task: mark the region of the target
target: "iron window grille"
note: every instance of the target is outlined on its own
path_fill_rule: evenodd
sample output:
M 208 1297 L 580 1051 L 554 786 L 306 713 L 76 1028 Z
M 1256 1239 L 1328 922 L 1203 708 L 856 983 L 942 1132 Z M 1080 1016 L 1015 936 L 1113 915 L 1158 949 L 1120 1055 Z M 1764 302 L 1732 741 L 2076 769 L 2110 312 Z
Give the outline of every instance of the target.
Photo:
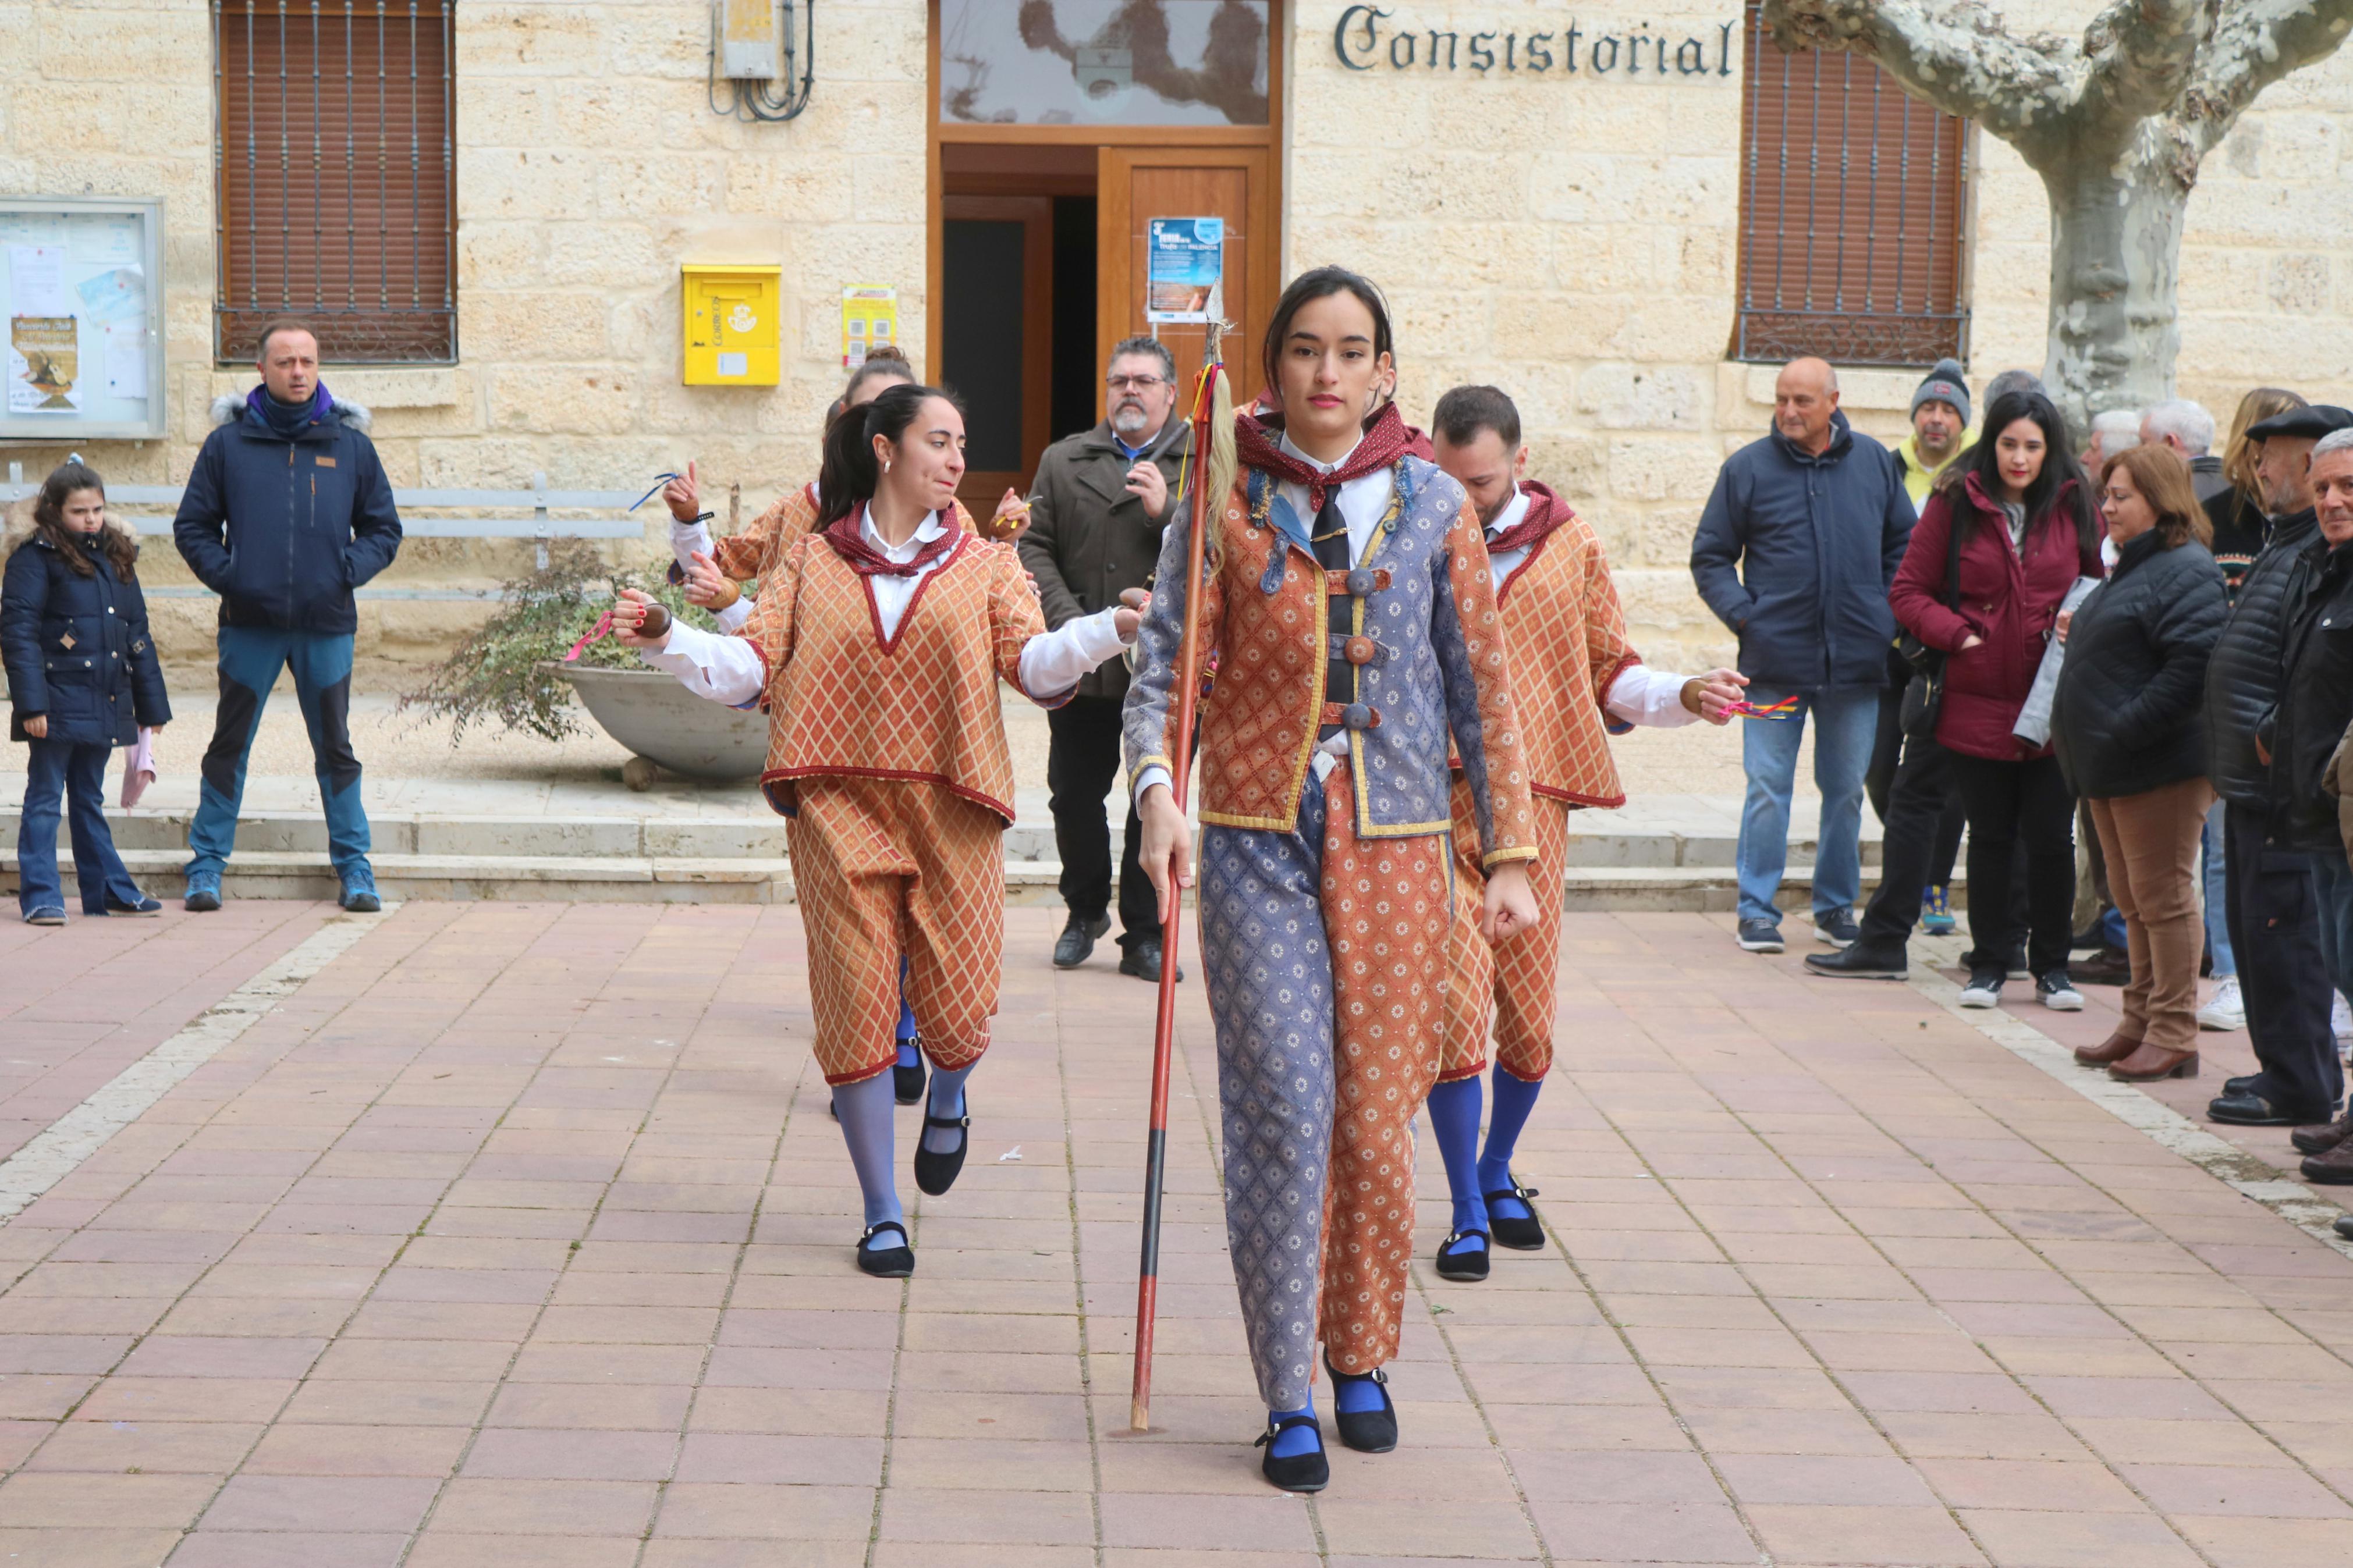
M 1965 300 L 1968 127 L 1905 94 L 1875 62 L 1849 53 L 1781 51 L 1764 27 L 1760 0 L 1747 0 L 1736 360 L 1774 363 L 1810 354 L 1852 366 L 1926 367 L 1946 357 L 1966 360 L 1970 314 Z
M 296 315 L 317 324 L 323 357 L 344 363 L 454 363 L 457 351 L 451 0 L 213 0 L 216 68 L 216 351 L 222 363 L 251 362 L 261 327 L 273 317 Z

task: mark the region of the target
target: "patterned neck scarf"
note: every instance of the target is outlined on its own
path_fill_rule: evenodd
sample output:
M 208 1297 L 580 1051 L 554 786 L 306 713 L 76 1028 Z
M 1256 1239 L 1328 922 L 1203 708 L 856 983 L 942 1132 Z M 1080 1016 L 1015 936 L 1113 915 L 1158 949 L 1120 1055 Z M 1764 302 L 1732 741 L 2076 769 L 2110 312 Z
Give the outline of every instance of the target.
M 1387 468 L 1409 451 L 1410 437 L 1394 404 L 1388 404 L 1368 422 L 1357 446 L 1339 466 L 1326 472 L 1282 451 L 1279 444 L 1284 430 L 1280 416 L 1244 412 L 1237 416 L 1238 456 L 1242 465 L 1266 472 L 1278 480 L 1300 484 L 1307 489 L 1311 512 L 1321 513 L 1328 493 L 1345 482 Z
M 948 513 L 934 514 L 944 530 L 905 563 L 895 561 L 864 539 L 860 525 L 866 510 L 860 506 L 826 529 L 822 537 L 860 576 L 884 574 L 911 578 L 955 547 L 962 534 Z
M 1544 484 L 1535 481 L 1521 481 L 1519 488 L 1529 502 L 1522 520 L 1502 533 L 1488 538 L 1486 544 L 1490 555 L 1530 547 L 1574 515 L 1572 510 Z

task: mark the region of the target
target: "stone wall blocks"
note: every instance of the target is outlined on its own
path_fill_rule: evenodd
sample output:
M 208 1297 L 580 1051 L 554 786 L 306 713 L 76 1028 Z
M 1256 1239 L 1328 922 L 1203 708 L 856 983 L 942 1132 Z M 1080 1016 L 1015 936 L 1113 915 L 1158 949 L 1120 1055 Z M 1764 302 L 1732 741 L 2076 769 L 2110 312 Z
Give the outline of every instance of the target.
M 617 436 L 631 433 L 638 420 L 638 400 L 633 390 L 634 374 L 608 366 L 537 365 L 501 365 L 487 374 L 489 415 L 491 427 L 503 432 Z
M 1616 499 L 1649 501 L 1704 502 L 1713 489 L 1722 460 L 1714 442 L 1704 437 L 1640 437 L 1611 439 L 1607 449 L 1609 492 Z
M 1578 378 L 1578 408 L 1604 429 L 1642 428 L 1698 430 L 1706 427 L 1713 413 L 1711 389 L 1699 373 L 1687 365 L 1613 363 L 1595 366 Z
M 544 221 L 577 217 L 594 211 L 597 159 L 591 153 L 524 149 L 468 148 L 460 145 L 456 176 L 470 216 Z
M 496 0 L 472 0 L 459 9 L 455 32 L 455 64 L 459 76 L 557 76 L 594 78 L 607 65 L 602 33 L 603 10 L 529 4 L 502 4 Z
M 2292 253 L 2269 257 L 2266 269 L 2265 294 L 2274 308 L 2284 312 L 2296 314 L 2316 314 L 2330 309 L 2333 294 L 2330 259 L 2327 256 L 2308 253 Z
M 43 5 L 29 8 L 33 28 L 12 28 L 11 52 L 22 47 L 26 58 L 38 58 L 40 78 L 53 81 L 122 80 L 153 85 L 181 78 L 191 57 L 209 58 L 212 47 L 206 13 L 201 6 L 167 10 L 122 7 L 91 8 Z

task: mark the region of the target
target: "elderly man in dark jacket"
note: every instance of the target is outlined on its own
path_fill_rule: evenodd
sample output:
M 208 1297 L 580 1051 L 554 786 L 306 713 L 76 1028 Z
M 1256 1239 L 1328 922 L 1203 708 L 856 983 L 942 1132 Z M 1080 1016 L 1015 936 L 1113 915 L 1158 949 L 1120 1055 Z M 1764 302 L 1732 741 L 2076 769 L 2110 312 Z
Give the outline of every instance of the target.
M 2229 1081 L 2208 1110 L 2215 1121 L 2254 1125 L 2319 1122 L 2332 1118 L 2344 1084 L 2330 1026 L 2332 986 L 2322 945 L 2312 853 L 2294 843 L 2270 746 L 2281 699 L 2289 627 L 2306 597 L 2316 562 L 2307 549 L 2319 535 L 2311 487 L 2310 454 L 2320 437 L 2353 426 L 2353 413 L 2326 405 L 2296 408 L 2250 426 L 2249 435 L 2263 442 L 2259 471 L 2273 526 L 2269 541 L 2249 568 L 2208 667 L 2205 711 L 2210 781 L 2225 803 L 2227 922 L 2240 972 L 2247 1026 L 2260 1071 Z
M 1017 544 L 1025 565 L 1036 580 L 1049 628 L 1119 603 L 1122 591 L 1144 585 L 1154 571 L 1191 432 L 1176 407 L 1175 362 L 1164 345 L 1146 336 L 1115 344 L 1106 374 L 1106 418 L 1099 426 L 1057 442 L 1044 454 L 1032 488 L 1029 527 Z M 1054 965 L 1069 969 L 1083 963 L 1108 927 L 1113 882 L 1105 800 L 1120 771 L 1122 712 L 1129 679 L 1126 663 L 1114 658 L 1083 678 L 1071 701 L 1050 711 L 1049 783 L 1068 920 L 1054 949 Z M 1141 827 L 1130 803 L 1118 882 L 1123 972 L 1157 982 L 1161 966 L 1161 930 L 1155 892 L 1136 863 Z
M 2259 731 L 2271 760 L 2281 825 L 2291 847 L 2312 853 L 2321 946 L 2330 980 L 2340 992 L 2353 987 L 2353 878 L 2339 829 L 2337 802 L 2324 784 L 2329 761 L 2353 720 L 2353 428 L 2325 436 L 2313 449 L 2311 477 L 2319 531 L 2300 552 L 2306 588 L 2284 629 L 2281 696 L 2272 720 Z M 2329 1184 L 2353 1184 L 2353 1119 L 2340 1114 L 2321 1124 L 2300 1129 L 2291 1137 L 2308 1155 L 2303 1169 L 2308 1178 Z
M 280 321 L 265 328 L 258 353 L 262 383 L 243 400 L 225 396 L 213 406 L 216 424 L 191 468 L 174 527 L 175 546 L 199 580 L 221 595 L 217 644 L 220 695 L 215 732 L 202 763 L 199 804 L 191 826 L 185 905 L 198 912 L 220 908 L 222 873 L 234 845 L 249 747 L 279 671 L 290 668 L 311 743 L 342 907 L 364 913 L 381 908 L 368 858 L 370 833 L 360 794 L 361 768 L 349 742 L 348 718 L 356 621 L 353 590 L 391 564 L 402 538 L 391 488 L 367 432 L 368 412 L 333 398 L 319 378 L 316 335 L 301 322 Z
M 1726 460 L 1703 514 L 1691 553 L 1693 577 L 1703 599 L 1739 640 L 1739 671 L 1750 679 L 1749 700 L 1759 707 L 1795 698 L 1790 718 L 1746 724 L 1743 757 L 1748 782 L 1737 853 L 1739 946 L 1750 952 L 1782 952 L 1777 896 L 1784 868 L 1796 761 L 1805 717 L 1815 721 L 1815 778 L 1822 798 L 1812 897 L 1816 937 L 1840 949 L 1855 940 L 1862 802 L 1894 626 L 1887 596 L 1915 519 L 1901 471 L 1886 447 L 1852 428 L 1839 409 L 1836 374 L 1820 359 L 1799 359 L 1785 367 L 1777 381 L 1775 430 Z

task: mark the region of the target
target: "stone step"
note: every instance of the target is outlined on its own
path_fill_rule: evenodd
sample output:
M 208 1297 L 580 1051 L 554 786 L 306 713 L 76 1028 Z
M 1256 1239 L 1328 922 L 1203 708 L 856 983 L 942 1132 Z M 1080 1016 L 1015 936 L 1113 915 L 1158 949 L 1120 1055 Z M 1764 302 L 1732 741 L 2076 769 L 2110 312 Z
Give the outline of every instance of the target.
M 373 811 L 369 818 L 376 854 L 452 857 L 612 857 L 647 858 L 784 858 L 787 853 L 785 818 L 775 816 L 544 816 Z M 1725 835 L 1605 826 L 1568 836 L 1566 863 L 1572 868 L 1729 869 L 1735 863 L 1736 837 Z M 324 823 L 317 812 L 248 811 L 239 821 L 238 855 L 252 851 L 323 855 L 327 847 Z M 110 810 L 110 826 L 121 850 L 181 850 L 185 845 L 191 808 Z M 1007 830 L 1003 849 L 1009 864 L 1056 862 L 1059 857 L 1050 823 L 1040 814 Z M 16 841 L 19 805 L 0 804 L 0 845 Z M 1810 836 L 1790 838 L 1791 858 L 1810 860 L 1815 845 Z M 1880 845 L 1871 838 L 1862 846 L 1864 865 L 1876 866 Z M 1115 820 L 1111 828 L 1113 857 L 1120 853 L 1123 826 Z M 58 843 L 69 840 L 61 823 Z
M 378 887 L 387 897 L 440 900 L 753 903 L 790 903 L 795 895 L 789 862 L 775 856 L 468 855 L 380 851 L 371 856 Z M 1736 906 L 1736 881 L 1729 867 L 1571 867 L 1565 880 L 1564 907 L 1575 910 L 1725 911 Z M 323 851 L 249 850 L 240 846 L 223 881 L 229 898 L 332 899 L 339 888 Z M 119 851 L 133 877 L 159 899 L 177 900 L 186 855 L 185 848 L 124 847 Z M 1007 860 L 1008 902 L 1047 906 L 1058 901 L 1059 862 Z M 1810 868 L 1795 864 L 1785 873 L 1778 902 L 1802 911 L 1810 891 Z M 14 852 L 0 857 L 0 896 L 18 890 Z M 61 860 L 68 907 L 79 907 L 68 866 Z M 1864 892 L 1877 878 L 1866 868 Z

